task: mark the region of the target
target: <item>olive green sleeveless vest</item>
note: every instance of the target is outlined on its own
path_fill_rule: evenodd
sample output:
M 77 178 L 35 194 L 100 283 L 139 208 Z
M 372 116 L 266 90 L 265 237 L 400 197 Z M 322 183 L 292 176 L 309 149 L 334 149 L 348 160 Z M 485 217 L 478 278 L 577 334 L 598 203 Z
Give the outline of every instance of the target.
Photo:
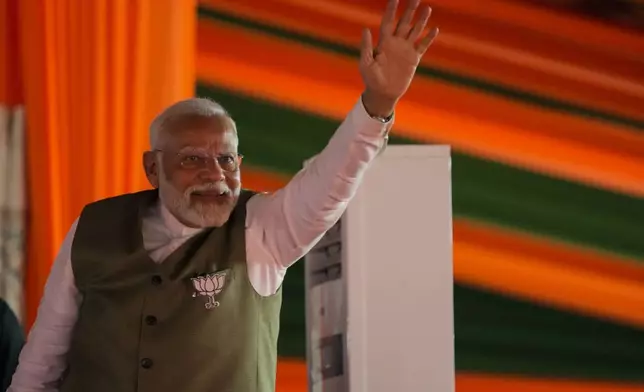
M 72 266 L 77 286 L 83 297 L 68 357 L 68 370 L 62 381 L 61 392 L 274 392 L 281 292 L 269 297 L 261 297 L 252 287 L 247 275 L 245 247 L 245 225 L 246 203 L 253 193 L 243 190 L 238 204 L 226 226 L 208 229 L 189 240 L 160 264 L 154 263 L 144 249 L 141 230 L 143 213 L 158 201 L 157 191 L 146 191 L 103 200 L 86 206 L 80 217 L 72 247 Z

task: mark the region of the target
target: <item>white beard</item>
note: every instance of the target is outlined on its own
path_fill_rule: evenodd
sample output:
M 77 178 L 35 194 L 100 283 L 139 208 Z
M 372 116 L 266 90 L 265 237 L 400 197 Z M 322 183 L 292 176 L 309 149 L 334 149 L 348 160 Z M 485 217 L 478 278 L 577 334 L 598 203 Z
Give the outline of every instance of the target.
M 164 174 L 160 174 L 159 193 L 161 201 L 176 218 L 183 222 L 187 223 L 191 226 L 200 228 L 211 227 L 219 227 L 223 225 L 228 221 L 232 209 L 225 205 L 219 205 L 215 203 L 202 203 L 198 202 L 192 203 L 190 197 L 193 192 L 197 191 L 214 190 L 220 192 L 229 192 L 233 197 L 236 200 L 240 192 L 239 188 L 232 190 L 223 182 L 215 182 L 192 186 L 182 193 L 170 182 L 166 179 Z

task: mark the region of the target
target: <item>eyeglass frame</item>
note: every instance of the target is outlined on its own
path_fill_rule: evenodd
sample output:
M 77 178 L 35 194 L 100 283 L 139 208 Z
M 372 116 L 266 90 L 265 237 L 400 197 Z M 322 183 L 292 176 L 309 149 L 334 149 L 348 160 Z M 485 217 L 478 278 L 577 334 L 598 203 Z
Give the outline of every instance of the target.
M 158 152 L 172 154 L 175 156 L 179 157 L 187 155 L 191 155 L 196 156 L 200 158 L 210 158 L 207 160 L 214 160 L 217 164 L 221 170 L 227 173 L 232 173 L 236 172 L 240 169 L 242 158 L 243 160 L 244 155 L 240 153 L 221 154 L 216 156 L 208 155 L 205 157 L 197 155 L 193 153 L 173 152 L 160 149 L 153 149 L 152 152 Z M 235 168 L 231 170 L 226 170 L 224 167 L 218 160 L 223 157 L 229 157 L 235 159 Z M 191 169 L 199 169 L 207 166 L 207 162 L 203 165 L 193 168 L 187 168 L 182 160 L 180 160 L 179 165 L 183 168 L 190 170 Z

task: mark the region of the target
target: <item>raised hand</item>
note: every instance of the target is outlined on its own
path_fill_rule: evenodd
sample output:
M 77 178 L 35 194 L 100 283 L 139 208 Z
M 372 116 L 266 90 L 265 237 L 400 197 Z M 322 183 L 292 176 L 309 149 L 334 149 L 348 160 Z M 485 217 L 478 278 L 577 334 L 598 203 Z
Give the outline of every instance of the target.
M 409 0 L 407 8 L 398 22 L 396 22 L 397 0 L 390 0 L 381 22 L 379 40 L 374 50 L 371 32 L 368 28 L 363 31 L 361 50 L 360 70 L 365 86 L 363 101 L 368 112 L 372 115 L 387 117 L 392 113 L 397 102 L 407 90 L 414 76 L 417 67 L 422 57 L 438 34 L 438 27 L 425 31 L 431 14 L 431 8 L 427 5 L 420 6 L 420 0 Z M 414 17 L 420 7 L 418 17 L 414 22 Z

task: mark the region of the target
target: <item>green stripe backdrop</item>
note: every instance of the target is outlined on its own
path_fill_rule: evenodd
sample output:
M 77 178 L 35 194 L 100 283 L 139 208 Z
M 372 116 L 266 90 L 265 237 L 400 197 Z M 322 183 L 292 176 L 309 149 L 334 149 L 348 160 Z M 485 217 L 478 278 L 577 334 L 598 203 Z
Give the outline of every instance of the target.
M 644 200 L 555 179 L 497 163 L 453 152 L 452 157 L 454 210 L 455 214 L 559 238 L 571 242 L 589 245 L 617 253 L 644 258 Z M 302 167 L 302 162 L 322 149 L 338 126 L 339 122 L 235 94 L 217 87 L 200 84 L 197 89 L 197 95 L 212 97 L 226 107 L 237 120 L 240 128 L 241 147 L 249 163 L 278 173 L 293 174 Z M 415 143 L 407 139 L 392 137 L 391 143 Z
M 644 330 L 633 328 L 532 303 L 457 283 L 455 289 L 456 366 L 459 371 L 464 370 L 549 377 L 644 381 Z M 455 215 L 584 246 L 644 260 L 644 200 L 554 178 L 456 152 L 453 156 L 453 194 Z M 224 106 L 237 121 L 241 141 L 240 148 L 249 164 L 276 173 L 291 175 L 300 169 L 303 161 L 321 150 L 339 124 L 338 119 L 328 119 L 240 94 L 201 82 L 197 85 L 197 95 L 213 98 Z M 496 85 L 454 74 L 448 70 L 421 68 L 419 77 L 430 77 L 539 107 L 616 124 L 638 131 L 644 129 L 644 122 L 530 93 L 513 87 Z M 305 340 L 303 265 L 298 263 L 288 271 L 284 287 L 284 301 L 279 351 L 282 356 L 305 358 Z M 209 22 L 225 21 L 256 32 L 297 41 L 349 56 L 356 56 L 357 52 L 351 48 L 200 7 L 200 16 Z M 416 142 L 393 136 L 392 143 L 412 144 Z
M 644 380 L 641 364 L 644 360 L 644 332 L 604 321 L 556 310 L 457 284 L 455 288 L 455 313 L 457 369 L 502 373 L 515 373 L 546 376 L 596 378 L 619 380 Z M 621 253 L 644 255 L 644 243 L 636 237 L 643 232 L 637 224 L 644 216 L 644 201 L 542 176 L 499 164 L 456 153 L 453 157 L 453 185 L 454 209 L 456 214 L 575 242 L 600 244 L 606 249 Z M 320 151 L 340 122 L 334 121 L 266 102 L 202 83 L 197 86 L 197 95 L 211 98 L 222 104 L 237 121 L 241 140 L 240 148 L 249 163 L 276 173 L 293 174 L 301 167 L 303 160 Z M 285 284 L 280 347 L 281 356 L 305 357 L 305 340 L 303 266 L 299 263 L 289 271 Z M 412 143 L 408 140 L 393 138 L 392 143 Z

